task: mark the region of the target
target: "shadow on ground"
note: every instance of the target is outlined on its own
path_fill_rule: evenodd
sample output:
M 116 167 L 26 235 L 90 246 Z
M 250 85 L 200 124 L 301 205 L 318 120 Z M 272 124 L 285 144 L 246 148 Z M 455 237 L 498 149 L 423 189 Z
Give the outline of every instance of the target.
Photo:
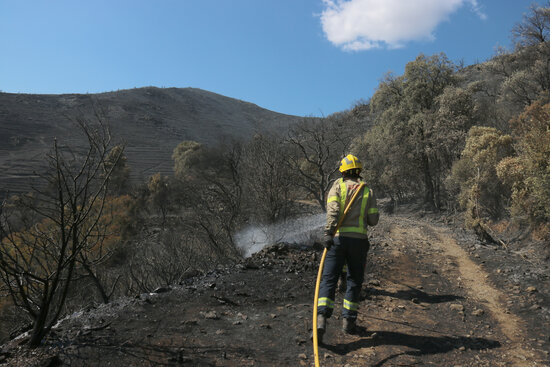
M 409 286 L 403 285 L 410 289 L 404 290 L 399 290 L 395 292 L 389 292 L 385 290 L 381 289 L 373 288 L 366 288 L 366 294 L 362 294 L 362 300 L 368 299 L 372 296 L 388 296 L 393 298 L 397 298 L 403 300 L 416 300 L 420 303 L 429 303 L 431 304 L 447 302 L 463 299 L 463 297 L 455 295 L 447 294 L 430 294 Z
M 123 366 L 127 363 L 135 363 L 139 365 L 156 366 L 170 366 L 182 364 L 196 366 L 213 366 L 217 365 L 208 359 L 212 355 L 223 359 L 227 354 L 242 355 L 247 355 L 251 352 L 245 349 L 221 347 L 217 346 L 182 346 L 178 347 L 174 346 L 156 345 L 149 342 L 126 342 L 121 345 L 93 342 L 95 343 L 80 343 L 72 350 L 65 350 L 60 356 L 63 363 L 70 365 L 74 364 L 83 365 L 87 365 L 92 357 L 98 363 L 103 363 L 115 366 Z M 120 362 L 116 361 L 120 358 Z
M 173 337 L 163 338 L 146 338 L 139 340 L 127 340 L 122 343 L 108 337 L 103 338 L 93 338 L 88 341 L 84 340 L 76 341 L 58 341 L 65 346 L 56 358 L 61 364 L 48 364 L 47 367 L 67 366 L 90 366 L 89 362 L 93 360 L 93 365 L 102 366 L 107 365 L 115 367 L 140 366 L 170 367 L 184 365 L 199 367 L 212 367 L 221 365 L 228 366 L 240 366 L 253 360 L 261 365 L 268 365 L 275 359 L 268 353 L 258 353 L 258 350 L 245 347 L 222 344 L 208 343 L 193 344 Z
M 384 331 L 373 331 L 367 332 L 361 327 L 358 332 L 359 335 L 372 335 L 374 336 L 365 337 L 356 341 L 348 343 L 341 343 L 334 345 L 323 345 L 324 348 L 338 355 L 345 355 L 359 349 L 386 345 L 401 346 L 407 347 L 414 350 L 402 351 L 393 354 L 385 358 L 373 365 L 373 367 L 381 367 L 387 362 L 401 355 L 418 356 L 445 353 L 463 347 L 467 350 L 481 350 L 499 348 L 501 345 L 499 341 L 482 338 L 451 336 L 428 336 L 407 334 L 398 332 Z

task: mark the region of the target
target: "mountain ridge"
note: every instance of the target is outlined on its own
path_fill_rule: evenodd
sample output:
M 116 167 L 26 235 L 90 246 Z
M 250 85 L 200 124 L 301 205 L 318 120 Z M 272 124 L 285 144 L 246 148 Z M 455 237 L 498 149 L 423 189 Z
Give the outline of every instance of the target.
M 192 140 L 204 144 L 211 145 L 232 140 L 241 140 L 251 137 L 256 131 L 285 129 L 303 117 L 282 114 L 268 110 L 251 103 L 196 88 L 168 88 L 144 87 L 140 88 L 92 94 L 28 94 L 0 93 L 0 186 L 4 191 L 21 192 L 30 189 L 29 179 L 34 177 L 44 164 L 43 156 L 52 146 L 54 136 L 66 145 L 77 146 L 82 144 L 84 137 L 74 133 L 75 122 L 78 118 L 94 122 L 96 112 L 100 112 L 109 124 L 114 138 L 125 142 L 131 178 L 136 183 L 157 172 L 167 175 L 172 174 L 171 152 L 182 140 Z

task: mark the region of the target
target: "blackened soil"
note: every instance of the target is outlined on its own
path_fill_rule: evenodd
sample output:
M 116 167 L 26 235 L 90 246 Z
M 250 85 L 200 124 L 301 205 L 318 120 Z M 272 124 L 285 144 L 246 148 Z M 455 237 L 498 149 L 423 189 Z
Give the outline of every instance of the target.
M 546 265 L 501 247 L 483 245 L 468 232 L 450 229 L 434 220 L 395 215 L 385 217 L 372 233 L 372 244 L 358 321 L 359 329 L 355 335 L 342 334 L 340 318 L 342 296 L 338 294 L 334 316 L 328 322 L 328 330 L 319 348 L 320 366 L 550 366 L 550 287 Z M 275 244 L 234 267 L 218 269 L 203 277 L 191 279 L 187 283 L 96 308 L 65 319 L 38 351 L 29 351 L 23 347 L 5 346 L 4 363 L 13 366 L 51 365 L 92 366 L 314 366 L 313 346 L 310 337 L 314 287 L 321 251 L 312 249 L 299 249 Z

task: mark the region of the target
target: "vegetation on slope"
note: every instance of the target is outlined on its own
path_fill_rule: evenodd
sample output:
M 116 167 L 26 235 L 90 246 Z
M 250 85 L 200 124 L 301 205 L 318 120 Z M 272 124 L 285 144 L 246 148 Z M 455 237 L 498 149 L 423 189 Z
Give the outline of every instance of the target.
M 375 126 L 354 143 L 357 153 L 364 158 L 370 168 L 367 177 L 375 179 L 373 185 L 396 201 L 409 197 L 421 197 L 427 205 L 439 209 L 459 208 L 466 211 L 466 224 L 473 226 L 509 217 L 536 228 L 548 221 L 549 179 L 548 172 L 550 159 L 549 148 L 548 111 L 550 71 L 550 45 L 547 40 L 550 24 L 550 9 L 533 6 L 520 25 L 515 27 L 513 33 L 517 42 L 514 52 L 501 51 L 486 63 L 463 68 L 451 62 L 442 54 L 428 57 L 421 55 L 407 65 L 403 76 L 387 75 L 368 104 L 370 116 Z

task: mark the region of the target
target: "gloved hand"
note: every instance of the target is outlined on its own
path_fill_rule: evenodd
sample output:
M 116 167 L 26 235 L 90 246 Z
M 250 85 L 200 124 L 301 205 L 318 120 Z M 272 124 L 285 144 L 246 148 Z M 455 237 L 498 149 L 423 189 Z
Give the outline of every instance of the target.
M 323 246 L 328 250 L 326 251 L 330 250 L 330 249 L 334 243 L 333 236 L 329 235 L 330 234 L 325 234 L 323 238 Z

